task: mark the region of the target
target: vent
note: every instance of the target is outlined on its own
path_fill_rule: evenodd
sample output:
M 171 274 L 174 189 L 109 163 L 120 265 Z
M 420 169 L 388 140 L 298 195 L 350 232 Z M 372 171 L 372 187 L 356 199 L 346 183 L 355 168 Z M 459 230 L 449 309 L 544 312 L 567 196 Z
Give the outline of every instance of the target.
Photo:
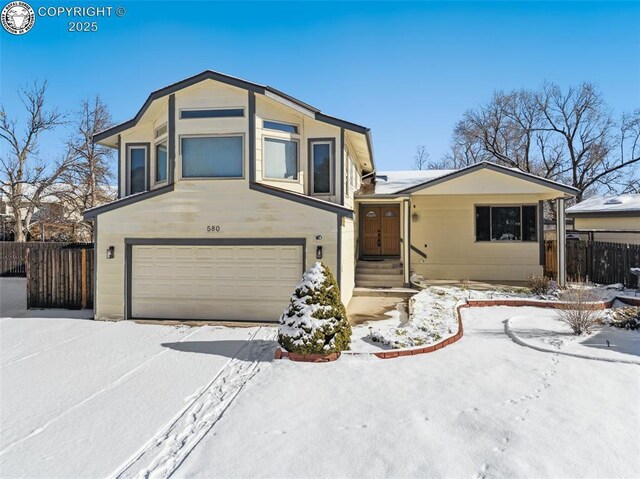
M 620 198 L 614 197 L 609 199 L 603 204 L 608 205 L 616 205 L 624 203 L 619 199 Z

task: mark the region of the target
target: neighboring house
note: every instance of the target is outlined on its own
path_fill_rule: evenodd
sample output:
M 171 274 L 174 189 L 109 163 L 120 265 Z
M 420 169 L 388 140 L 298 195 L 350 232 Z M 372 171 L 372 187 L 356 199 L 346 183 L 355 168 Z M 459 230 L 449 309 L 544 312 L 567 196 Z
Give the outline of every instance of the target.
M 601 241 L 640 244 L 640 194 L 622 194 L 614 196 L 599 196 L 591 197 L 571 207 L 566 210 L 567 216 L 573 220 L 573 230 L 568 232 L 580 238 Z
M 409 285 L 412 272 L 431 278 L 523 281 L 529 273 L 542 274 L 543 255 L 540 205 L 543 200 L 559 198 L 559 216 L 564 218 L 564 199 L 576 193 L 573 188 L 512 169 L 484 163 L 457 171 L 376 173 L 369 128 L 330 116 L 276 89 L 208 71 L 153 92 L 133 119 L 96 135 L 95 141 L 119 150 L 119 200 L 84 212 L 96 221 L 96 319 L 148 318 L 211 319 L 277 321 L 304 269 L 321 259 L 334 273 L 341 287 L 343 303 L 348 303 L 356 285 L 356 268 L 359 260 L 393 258 L 401 285 Z M 380 276 L 379 285 L 383 287 L 388 280 Z

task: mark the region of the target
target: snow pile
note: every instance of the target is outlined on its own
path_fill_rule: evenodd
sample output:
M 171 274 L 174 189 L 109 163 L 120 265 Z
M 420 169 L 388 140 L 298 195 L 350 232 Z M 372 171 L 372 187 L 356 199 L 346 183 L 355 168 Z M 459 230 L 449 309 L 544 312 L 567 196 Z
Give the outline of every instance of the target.
M 327 267 L 317 261 L 310 269 L 305 272 L 302 279 L 291 298 L 289 305 L 279 320 L 280 324 L 278 338 L 279 343 L 288 351 L 306 354 L 329 353 L 341 351 L 348 348 L 351 332 L 344 306 L 341 301 L 340 292 L 335 279 Z
M 431 286 L 421 291 L 410 299 L 410 314 L 408 320 L 403 323 L 393 325 L 387 324 L 372 329 L 369 336 L 373 342 L 397 349 L 433 345 L 458 333 L 458 325 L 456 309 L 458 305 L 463 304 L 469 299 L 526 299 L 557 300 L 556 295 L 532 295 L 527 288 L 502 288 L 482 291 L 450 286 L 444 287 Z

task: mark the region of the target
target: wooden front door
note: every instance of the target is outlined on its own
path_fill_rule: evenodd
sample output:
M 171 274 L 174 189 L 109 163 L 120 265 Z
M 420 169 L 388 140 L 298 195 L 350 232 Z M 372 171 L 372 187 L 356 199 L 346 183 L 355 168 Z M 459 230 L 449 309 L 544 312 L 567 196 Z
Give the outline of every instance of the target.
M 361 250 L 362 256 L 396 256 L 400 254 L 400 218 L 398 205 L 384 206 L 365 206 L 361 207 L 360 213 L 361 223 Z

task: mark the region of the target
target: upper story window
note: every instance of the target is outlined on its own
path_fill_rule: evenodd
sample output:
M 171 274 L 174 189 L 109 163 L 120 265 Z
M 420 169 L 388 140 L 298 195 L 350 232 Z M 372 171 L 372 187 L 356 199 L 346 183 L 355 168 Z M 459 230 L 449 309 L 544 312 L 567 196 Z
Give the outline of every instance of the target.
M 537 206 L 531 205 L 525 205 L 521 206 L 476 206 L 476 241 L 537 241 Z
M 285 132 L 286 133 L 295 134 L 299 134 L 298 126 L 296 125 L 279 122 L 267 120 L 263 120 L 263 128 L 266 129 Z
M 244 115 L 244 108 L 231 108 L 229 109 L 192 109 L 180 110 L 180 119 L 191 119 L 214 118 L 243 117 Z
M 168 130 L 167 124 L 164 124 L 155 130 L 155 138 L 157 139 L 167 134 Z
M 126 151 L 127 161 L 127 194 L 133 194 L 145 191 L 148 189 L 147 180 L 147 172 L 148 152 L 149 148 L 148 144 L 129 144 Z
M 167 153 L 167 142 L 156 143 L 155 150 L 155 182 L 158 183 L 162 182 L 167 181 L 168 168 Z
M 310 146 L 311 193 L 315 195 L 333 195 L 334 159 L 334 139 L 316 139 L 314 140 L 309 140 Z
M 182 178 L 243 178 L 243 137 L 239 135 L 232 136 L 186 137 L 181 138 L 182 172 Z
M 264 161 L 264 177 L 271 179 L 297 180 L 299 167 L 298 154 L 298 142 L 295 140 L 290 140 L 275 138 L 265 138 L 263 151 Z

